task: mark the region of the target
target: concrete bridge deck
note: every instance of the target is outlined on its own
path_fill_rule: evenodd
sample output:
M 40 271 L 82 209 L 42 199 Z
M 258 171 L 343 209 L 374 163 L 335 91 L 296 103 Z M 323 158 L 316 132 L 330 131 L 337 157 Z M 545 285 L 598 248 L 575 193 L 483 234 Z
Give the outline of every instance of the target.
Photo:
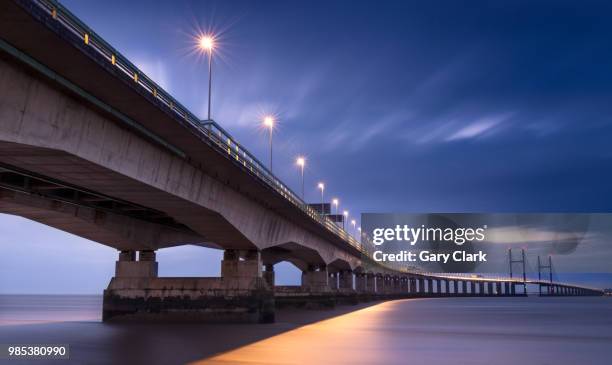
M 346 232 L 305 203 L 214 121 L 202 122 L 60 4 L 51 1 L 2 0 L 0 6 L 0 211 L 25 217 L 93 240 L 120 250 L 115 275 L 105 293 L 105 319 L 138 313 L 185 312 L 230 317 L 268 321 L 275 293 L 273 265 L 287 260 L 303 271 L 300 290 L 278 289 L 275 296 L 282 301 L 297 297 L 338 298 L 378 295 L 390 297 L 428 295 L 519 295 L 514 280 L 448 278 L 386 267 L 370 259 L 366 249 Z M 221 278 L 179 279 L 157 277 L 156 249 L 184 244 L 195 244 L 225 250 Z M 584 288 L 572 291 L 573 295 L 594 294 L 598 292 Z

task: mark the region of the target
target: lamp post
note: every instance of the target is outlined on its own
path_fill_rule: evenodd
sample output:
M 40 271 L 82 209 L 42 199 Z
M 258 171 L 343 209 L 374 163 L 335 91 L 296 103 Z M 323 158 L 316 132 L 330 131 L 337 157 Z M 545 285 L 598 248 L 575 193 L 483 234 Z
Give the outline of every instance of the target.
M 319 182 L 318 185 L 318 187 L 321 191 L 321 215 L 324 215 L 324 192 L 325 186 L 323 182 Z
M 339 204 L 339 200 L 337 198 L 333 198 L 332 201 L 332 203 L 335 207 L 335 213 L 333 214 L 337 215 L 338 213 Z
M 301 156 L 299 156 L 296 160 L 296 164 L 300 167 L 301 173 L 301 197 L 303 201 L 304 199 L 304 178 L 305 158 Z
M 215 46 L 215 40 L 213 36 L 209 35 L 202 35 L 199 39 L 199 45 L 200 49 L 208 54 L 209 65 L 208 92 L 208 109 L 207 120 L 211 121 L 211 97 L 212 75 L 212 58 L 213 50 Z
M 273 138 L 272 140 L 274 126 L 275 122 L 274 118 L 271 116 L 267 116 L 263 118 L 263 125 L 269 129 L 269 140 L 270 158 L 269 167 L 271 174 L 272 172 L 272 147 L 273 143 L 272 145 Z
M 355 236 L 356 221 L 355 220 L 351 220 L 351 224 L 353 227 L 353 236 Z
M 343 230 L 346 230 L 345 223 L 348 219 L 349 213 L 347 210 L 344 210 L 343 213 L 344 218 L 343 221 Z

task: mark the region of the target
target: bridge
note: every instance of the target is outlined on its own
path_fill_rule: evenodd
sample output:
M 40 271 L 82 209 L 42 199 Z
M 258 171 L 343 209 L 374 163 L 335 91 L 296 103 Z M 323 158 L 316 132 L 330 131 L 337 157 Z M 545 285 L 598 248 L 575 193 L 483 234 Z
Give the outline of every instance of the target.
M 201 121 L 65 8 L 53 0 L 1 0 L 0 13 L 0 212 L 18 215 L 115 248 L 118 252 L 115 274 L 104 293 L 103 320 L 173 317 L 180 319 L 273 322 L 275 307 L 286 305 L 307 306 L 331 306 L 336 303 L 395 298 L 437 296 L 511 296 L 526 295 L 516 287 L 527 283 L 514 278 L 493 279 L 432 274 L 384 266 L 371 260 L 364 246 L 331 220 L 306 203 L 213 120 Z M 189 244 L 224 250 L 220 278 L 159 278 L 156 249 Z M 274 286 L 274 264 L 288 260 L 302 271 L 301 286 Z M 558 283 L 543 283 L 558 295 L 602 295 L 599 290 Z

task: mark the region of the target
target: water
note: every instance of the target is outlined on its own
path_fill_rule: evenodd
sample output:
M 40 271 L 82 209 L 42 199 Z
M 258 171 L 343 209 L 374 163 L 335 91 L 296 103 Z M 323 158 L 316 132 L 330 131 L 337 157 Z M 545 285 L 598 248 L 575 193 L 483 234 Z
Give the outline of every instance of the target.
M 70 343 L 72 360 L 61 363 L 104 364 L 181 364 L 191 362 L 206 364 L 463 364 L 609 364 L 612 352 L 612 297 L 557 298 L 453 298 L 400 300 L 367 305 L 339 307 L 331 311 L 281 311 L 276 324 L 264 325 L 140 324 L 112 325 L 100 323 L 101 296 L 0 296 L 0 343 Z

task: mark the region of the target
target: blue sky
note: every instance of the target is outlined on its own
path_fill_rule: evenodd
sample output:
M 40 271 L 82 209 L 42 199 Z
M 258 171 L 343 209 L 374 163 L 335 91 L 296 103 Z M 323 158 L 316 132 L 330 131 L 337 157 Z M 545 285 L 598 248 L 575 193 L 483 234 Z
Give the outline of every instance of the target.
M 258 120 L 263 113 L 276 113 L 281 123 L 275 137 L 275 172 L 298 191 L 299 178 L 293 161 L 298 154 L 307 155 L 306 190 L 308 200 L 317 201 L 316 181 L 325 180 L 329 196 L 336 195 L 351 213 L 365 212 L 605 212 L 612 206 L 612 151 L 610 147 L 612 99 L 612 22 L 608 22 L 612 4 L 596 1 L 581 3 L 557 1 L 446 2 L 362 1 L 186 1 L 161 2 L 68 0 L 62 3 L 195 113 L 205 118 L 207 71 L 205 62 L 192 53 L 193 37 L 201 28 L 219 33 L 219 52 L 213 67 L 213 118 L 265 162 L 268 142 Z M 3 254 L 0 258 L 0 292 L 101 292 L 112 275 L 116 255 L 113 250 L 15 217 L 1 216 Z M 213 275 L 219 272 L 219 253 L 195 247 L 166 249 L 158 253 L 162 275 Z M 298 279 L 296 271 L 281 267 L 279 278 L 292 282 Z

